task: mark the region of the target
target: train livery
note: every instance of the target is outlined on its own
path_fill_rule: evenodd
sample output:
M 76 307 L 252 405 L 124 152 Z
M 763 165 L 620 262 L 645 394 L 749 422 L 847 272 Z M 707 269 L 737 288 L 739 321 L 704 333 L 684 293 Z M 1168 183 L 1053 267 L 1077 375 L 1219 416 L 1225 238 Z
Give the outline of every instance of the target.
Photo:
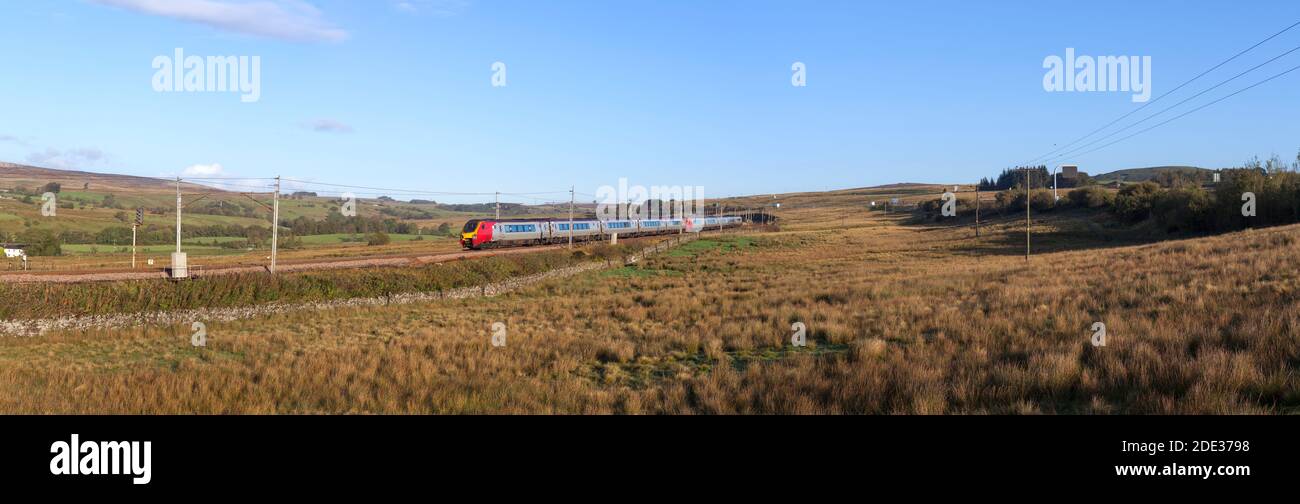
M 627 238 L 715 230 L 740 226 L 743 221 L 741 217 L 729 216 L 686 218 L 625 220 L 581 220 L 573 221 L 553 219 L 515 220 L 487 219 L 468 220 L 462 231 L 462 247 L 472 250 L 506 247 L 566 243 L 571 235 L 575 242 L 602 240 L 608 239 L 615 234 L 622 238 Z

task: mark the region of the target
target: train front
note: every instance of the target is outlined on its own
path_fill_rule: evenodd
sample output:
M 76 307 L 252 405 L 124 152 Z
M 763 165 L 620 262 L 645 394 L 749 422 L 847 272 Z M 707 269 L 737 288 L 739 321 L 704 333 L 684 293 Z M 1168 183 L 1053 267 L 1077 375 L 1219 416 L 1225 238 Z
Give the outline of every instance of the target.
M 483 245 L 491 241 L 492 221 L 470 220 L 465 225 L 462 231 L 462 235 L 461 244 L 464 249 L 477 250 L 483 247 Z

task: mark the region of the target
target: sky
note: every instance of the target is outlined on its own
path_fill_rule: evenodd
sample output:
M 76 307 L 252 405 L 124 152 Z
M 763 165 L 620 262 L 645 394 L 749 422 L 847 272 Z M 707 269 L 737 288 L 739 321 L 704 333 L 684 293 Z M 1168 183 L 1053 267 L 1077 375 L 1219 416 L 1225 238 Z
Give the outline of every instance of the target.
M 709 197 L 850 188 L 902 182 L 971 183 L 1054 150 L 1139 107 L 1131 92 L 1047 92 L 1044 61 L 1073 47 L 1077 55 L 1150 57 L 1153 98 L 1300 20 L 1300 3 L 1293 1 L 1030 2 L 1026 1 L 499 0 L 0 0 L 0 161 L 146 176 L 269 177 L 387 189 L 463 193 L 540 193 L 530 197 L 565 201 L 571 185 L 585 198 L 625 177 L 632 186 L 703 186 Z M 1092 173 L 1158 165 L 1239 166 L 1252 156 L 1294 158 L 1300 147 L 1300 70 L 1108 148 L 1050 161 Z M 246 104 L 236 92 L 157 92 L 155 60 L 180 48 L 189 56 L 255 56 L 261 61 L 258 100 Z M 1299 26 L 1137 113 L 1114 128 L 1136 121 L 1300 45 Z M 1300 64 L 1300 50 L 1129 131 L 1134 132 Z M 429 197 L 441 201 L 480 201 L 482 196 Z M 805 67 L 803 86 L 794 85 L 796 61 Z

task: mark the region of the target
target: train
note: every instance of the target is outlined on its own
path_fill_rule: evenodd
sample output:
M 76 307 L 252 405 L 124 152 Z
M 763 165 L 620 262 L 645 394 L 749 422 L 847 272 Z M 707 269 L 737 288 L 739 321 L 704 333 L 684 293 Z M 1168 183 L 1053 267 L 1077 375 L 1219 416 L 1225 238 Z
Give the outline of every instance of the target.
M 475 219 L 467 222 L 462 231 L 461 246 L 467 250 L 479 250 L 496 248 L 567 243 L 571 235 L 575 242 L 606 240 L 615 234 L 622 238 L 629 238 L 726 229 L 741 226 L 744 218 L 737 216 L 704 217 L 659 219 L 590 220 L 530 219 Z

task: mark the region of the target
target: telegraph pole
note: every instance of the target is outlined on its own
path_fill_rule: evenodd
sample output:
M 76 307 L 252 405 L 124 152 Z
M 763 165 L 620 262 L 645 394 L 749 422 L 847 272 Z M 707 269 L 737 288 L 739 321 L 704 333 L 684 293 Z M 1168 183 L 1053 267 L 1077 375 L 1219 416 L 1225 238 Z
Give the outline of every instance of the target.
M 569 232 L 568 241 L 568 246 L 571 250 L 573 243 L 574 210 L 576 186 L 571 186 L 571 199 L 569 211 L 569 224 L 568 228 Z
M 143 208 L 136 208 L 136 217 L 132 227 L 133 234 L 132 243 L 132 258 L 131 267 L 133 270 L 136 268 L 137 234 L 138 227 L 142 226 L 143 220 Z
M 176 254 L 182 253 L 181 246 L 182 204 L 182 196 L 180 190 L 181 179 L 177 176 L 176 181 Z
M 975 230 L 976 238 L 979 238 L 980 234 L 980 188 L 978 184 L 976 187 L 976 217 Z
M 496 220 L 500 220 L 500 203 L 499 199 L 500 193 L 499 190 L 496 194 L 495 204 L 496 212 Z
M 271 259 L 270 270 L 272 274 L 276 274 L 278 249 L 278 234 L 279 202 L 279 197 L 281 189 L 281 176 L 276 176 L 276 183 L 275 192 L 273 196 L 272 222 L 273 226 L 272 233 Z
M 1026 261 L 1030 261 L 1030 236 L 1031 222 L 1030 218 L 1031 180 L 1030 181 L 1031 171 L 1027 166 L 1025 169 L 1026 179 L 1025 177 L 1026 195 Z

